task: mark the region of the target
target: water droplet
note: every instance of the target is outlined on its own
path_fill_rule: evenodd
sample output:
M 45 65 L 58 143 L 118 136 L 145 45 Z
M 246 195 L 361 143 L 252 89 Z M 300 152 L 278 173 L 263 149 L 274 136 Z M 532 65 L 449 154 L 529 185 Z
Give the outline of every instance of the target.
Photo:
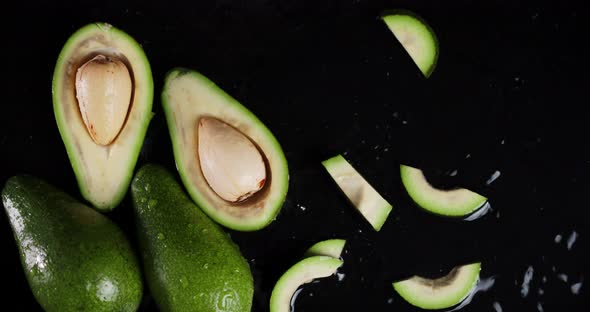
M 208 269 L 209 268 L 209 264 L 208 263 L 204 263 L 206 264 L 203 264 L 203 269 Z
M 392 304 L 393 302 L 393 298 L 389 298 L 387 301 L 387 304 Z
M 149 192 L 150 190 L 150 184 L 148 184 L 150 183 L 146 184 L 144 188 L 145 188 L 145 191 Z
M 449 311 L 450 312 L 459 310 L 466 306 L 472 301 L 476 294 L 482 291 L 487 291 L 492 288 L 495 283 L 495 278 L 493 277 L 488 277 L 490 278 L 485 278 L 478 281 L 477 285 L 475 287 L 467 297 L 456 307 Z
M 559 234 L 557 234 L 554 239 L 555 244 L 556 243 L 560 243 L 562 239 L 562 236 Z
M 533 278 L 534 270 L 532 266 L 529 266 L 526 271 L 524 276 L 523 281 L 521 288 L 521 294 L 523 298 L 527 296 L 529 292 L 529 286 L 530 282 L 532 279 Z
M 235 268 L 234 273 L 239 274 L 240 272 L 240 270 L 239 269 L 236 269 Z
M 540 296 L 544 295 L 544 290 L 540 288 L 538 290 L 538 295 Z
M 579 283 L 576 283 L 572 285 L 571 286 L 571 290 L 574 295 L 578 295 L 582 286 L 582 282 L 577 282 Z
M 539 312 L 543 312 L 544 310 L 542 305 L 539 301 L 537 304 L 537 308 Z
M 562 273 L 563 274 L 558 274 L 557 277 L 558 279 L 562 280 L 562 281 L 567 283 L 568 279 L 568 276 L 567 275 Z
M 577 232 L 575 231 L 573 231 L 570 235 L 567 240 L 567 246 L 568 250 L 571 250 L 578 236 Z
M 154 208 L 157 204 L 158 203 L 157 200 L 153 199 L 152 199 L 148 201 L 148 208 Z
M 163 240 L 165 237 L 163 233 L 158 233 L 157 238 L 159 240 Z
M 201 230 L 203 234 L 206 234 L 208 231 L 208 229 L 204 228 Z
M 180 282 L 183 288 L 187 288 L 189 284 L 188 279 L 184 276 L 183 275 L 180 279 Z
M 457 175 L 458 174 L 458 170 L 456 169 L 452 171 L 449 173 L 449 176 L 453 177 Z
M 345 277 L 345 274 L 343 273 L 337 273 L 336 276 L 337 274 L 337 278 L 339 282 L 343 281 Z
M 493 302 L 493 307 L 496 312 L 501 312 L 503 311 L 501 306 L 499 302 Z
M 486 182 L 486 185 L 491 185 L 496 179 L 500 177 L 501 173 L 499 170 L 496 170 L 490 177 Z

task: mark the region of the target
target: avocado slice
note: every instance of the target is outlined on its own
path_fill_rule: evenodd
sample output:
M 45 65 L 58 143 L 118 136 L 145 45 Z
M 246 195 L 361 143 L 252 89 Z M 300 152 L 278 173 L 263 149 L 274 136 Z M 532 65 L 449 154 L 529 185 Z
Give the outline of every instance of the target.
M 328 240 L 321 241 L 313 245 L 305 252 L 304 257 L 315 256 L 321 255 L 322 256 L 329 256 L 335 258 L 340 258 L 346 242 L 344 239 L 330 239 Z
M 405 10 L 397 10 L 383 14 L 382 19 L 386 24 L 389 29 L 404 48 L 426 78 L 430 76 L 435 69 L 438 59 L 439 54 L 437 37 L 431 27 L 420 17 L 415 13 Z
M 471 263 L 453 268 L 446 276 L 436 279 L 429 279 L 418 276 L 414 276 L 408 279 L 393 283 L 393 287 L 398 293 L 402 297 L 409 303 L 423 309 L 442 309 L 449 308 L 458 304 L 466 298 L 473 290 L 477 284 L 481 267 L 481 263 Z
M 161 311 L 189 311 L 208 312 L 225 311 L 229 312 L 250 311 L 253 297 L 253 278 L 248 264 L 240 252 L 239 248 L 221 228 L 198 209 L 169 171 L 157 165 L 149 164 L 139 169 L 131 185 L 131 190 L 140 245 L 142 251 L 145 276 L 152 294 Z
M 344 263 L 339 259 L 345 244 L 345 240 L 341 239 L 331 239 L 316 243 L 308 249 L 304 255 L 304 259 L 299 261 L 285 272 L 279 279 L 275 285 L 271 294 L 270 305 L 270 312 L 287 312 L 291 311 L 293 297 L 301 285 L 305 284 L 317 279 L 329 276 L 335 273 L 339 267 Z
M 279 212 L 286 197 L 288 186 L 288 170 L 286 158 L 280 145 L 268 128 L 250 111 L 207 78 L 196 71 L 178 68 L 168 72 L 162 94 L 162 100 L 171 138 L 177 169 L 189 194 L 196 203 L 209 217 L 226 227 L 241 231 L 254 231 L 263 228 L 272 222 Z
M 60 52 L 54 71 L 52 85 L 54 115 L 82 195 L 96 208 L 102 211 L 111 210 L 119 204 L 127 191 L 152 114 L 153 84 L 151 69 L 147 57 L 139 44 L 125 32 L 105 23 L 95 23 L 84 26 L 71 35 Z
M 10 178 L 2 190 L 2 201 L 18 247 L 21 263 L 29 285 L 36 299 L 45 311 L 137 311 L 144 291 L 139 263 L 127 238 L 117 225 L 100 213 L 74 199 L 67 194 L 44 181 L 34 177 L 22 175 Z
M 440 215 L 454 217 L 464 216 L 469 214 L 484 206 L 487 201 L 487 198 L 479 194 L 464 188 L 457 188 L 450 190 L 443 190 L 434 188 L 426 179 L 422 170 L 412 167 L 400 164 L 401 180 L 409 195 L 419 206 L 428 211 Z
M 376 231 L 380 231 L 388 216 L 392 209 L 392 205 L 387 202 L 356 170 L 342 155 L 338 155 L 322 162 L 322 164 L 339 187 L 348 199 L 373 227 Z

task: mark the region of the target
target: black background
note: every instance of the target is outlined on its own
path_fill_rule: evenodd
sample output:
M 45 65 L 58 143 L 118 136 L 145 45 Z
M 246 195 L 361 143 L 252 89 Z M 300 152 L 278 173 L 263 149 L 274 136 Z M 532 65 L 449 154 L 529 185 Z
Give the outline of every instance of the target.
M 251 233 L 230 232 L 252 266 L 256 287 L 253 311 L 267 311 L 270 292 L 279 276 L 300 258 L 304 250 L 316 241 L 332 237 L 348 238 L 341 281 L 333 277 L 305 286 L 296 303 L 296 311 L 415 311 L 391 289 L 390 281 L 414 274 L 439 275 L 454 265 L 474 260 L 482 261 L 482 278 L 495 278 L 493 288 L 477 294 L 464 311 L 574 311 L 587 311 L 587 220 L 590 161 L 587 114 L 589 80 L 587 34 L 589 15 L 581 2 L 556 2 L 404 1 L 221 0 L 181 2 L 21 1 L 3 9 L 0 132 L 0 184 L 14 174 L 27 173 L 41 177 L 81 199 L 52 111 L 51 78 L 57 56 L 68 37 L 81 26 L 94 21 L 106 21 L 127 32 L 141 43 L 153 67 L 155 117 L 150 125 L 138 163 L 157 162 L 175 171 L 174 160 L 159 97 L 165 72 L 178 65 L 201 71 L 258 115 L 280 140 L 290 165 L 290 190 L 279 218 L 264 230 Z M 400 185 L 398 167 L 401 162 L 424 168 L 433 182 L 466 186 L 488 196 L 493 209 L 476 221 L 451 220 L 426 214 L 413 205 Z M 394 207 L 382 231 L 377 235 L 347 202 L 319 162 L 341 152 Z M 378 17 L 384 9 L 411 9 L 429 22 L 440 40 L 440 62 L 429 80 L 425 79 Z M 26 281 L 5 213 L 0 219 L 2 310 L 39 310 Z M 129 196 L 109 215 L 136 241 Z M 524 274 L 529 266 L 534 270 L 528 296 L 521 295 Z M 146 289 L 141 311 L 157 310 Z M 582 281 L 581 293 L 573 295 L 570 286 Z M 501 174 L 492 184 L 485 183 L 496 170 Z M 575 230 L 576 240 L 568 250 L 567 241 Z

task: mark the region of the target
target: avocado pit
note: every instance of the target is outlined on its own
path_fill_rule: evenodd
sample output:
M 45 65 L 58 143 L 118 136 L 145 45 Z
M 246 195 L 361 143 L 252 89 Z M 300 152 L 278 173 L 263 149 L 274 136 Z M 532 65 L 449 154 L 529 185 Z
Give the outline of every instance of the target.
M 196 126 L 198 144 L 197 151 L 202 173 L 209 186 L 220 197 L 226 201 L 233 203 L 238 203 L 246 200 L 260 191 L 266 185 L 266 166 L 262 155 L 254 143 L 242 133 L 228 124 L 216 118 L 208 117 L 200 117 Z
M 76 73 L 75 84 L 76 96 L 81 115 L 87 130 L 93 141 L 97 144 L 105 146 L 111 144 L 118 135 L 123 127 L 131 102 L 133 85 L 130 72 L 125 64 L 116 57 L 99 54 L 79 67 Z

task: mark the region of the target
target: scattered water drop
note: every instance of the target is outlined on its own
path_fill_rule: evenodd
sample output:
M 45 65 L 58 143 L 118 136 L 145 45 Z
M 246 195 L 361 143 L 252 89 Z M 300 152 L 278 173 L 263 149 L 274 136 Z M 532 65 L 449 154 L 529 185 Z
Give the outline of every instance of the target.
M 571 250 L 578 236 L 577 232 L 574 230 L 570 235 L 567 240 L 567 246 L 568 250 Z
M 544 295 L 544 290 L 540 288 L 538 290 L 538 295 L 540 296 Z
M 188 279 L 184 276 L 183 275 L 180 279 L 180 282 L 183 288 L 187 288 L 189 284 Z
M 337 273 L 336 276 L 337 274 L 337 278 L 339 282 L 343 281 L 345 277 L 345 274 L 343 273 Z
M 157 238 L 159 240 L 164 240 L 165 237 L 163 233 L 158 233 Z
M 456 170 L 453 170 L 453 171 L 449 173 L 449 176 L 453 177 L 457 175 L 458 174 L 458 170 L 454 169 Z
M 547 282 L 547 277 L 545 276 L 542 277 L 542 282 L 545 283 Z
M 557 234 L 554 239 L 555 243 L 560 243 L 562 239 L 562 236 L 559 234 Z
M 150 190 L 150 184 L 149 183 L 144 186 L 146 187 L 144 187 L 146 192 L 149 192 Z
M 297 207 L 303 211 L 305 211 L 307 208 L 304 206 L 300 204 L 298 204 Z
M 388 152 L 389 150 L 387 147 L 383 149 L 384 152 Z
M 495 278 L 493 277 L 488 277 L 490 278 L 485 278 L 478 281 L 477 285 L 475 287 L 467 297 L 463 299 L 463 301 L 456 307 L 448 311 L 450 312 L 459 310 L 468 305 L 473 299 L 476 294 L 483 291 L 483 292 L 487 291 L 492 288 L 495 283 Z
M 558 279 L 562 280 L 563 282 L 567 283 L 568 279 L 568 276 L 565 274 L 562 273 L 557 275 Z
M 387 301 L 387 304 L 392 304 L 393 302 L 393 298 L 389 298 Z
M 537 304 L 537 308 L 539 312 L 543 312 L 544 310 L 542 305 L 541 302 L 538 302 Z
M 523 298 L 527 296 L 528 296 L 529 290 L 529 285 L 533 277 L 534 271 L 533 267 L 531 266 L 529 266 L 526 271 L 524 276 L 523 281 L 521 288 L 521 294 Z
M 489 185 L 495 181 L 496 179 L 500 177 L 501 173 L 499 170 L 496 170 L 490 177 L 486 182 L 486 185 Z
M 489 212 L 491 211 L 491 206 L 489 202 L 485 202 L 483 206 L 477 209 L 477 210 L 466 217 L 463 219 L 466 221 L 473 221 L 479 219 L 484 216 Z
M 290 303 L 290 307 L 291 307 L 290 311 L 296 311 L 295 308 L 295 303 L 298 296 L 301 293 L 302 289 L 303 288 L 298 288 L 300 289 L 297 289 L 291 298 Z
M 209 264 L 208 263 L 204 263 L 206 264 L 203 264 L 203 269 L 208 269 L 209 268 Z
M 469 152 L 467 155 L 466 153 L 465 159 L 469 159 L 471 156 L 471 155 Z
M 571 286 L 571 291 L 574 295 L 578 295 L 581 289 L 583 283 L 581 282 L 579 282 L 572 285 Z
M 495 311 L 496 312 L 501 312 L 503 311 L 501 306 L 499 302 L 493 302 L 493 307 Z

